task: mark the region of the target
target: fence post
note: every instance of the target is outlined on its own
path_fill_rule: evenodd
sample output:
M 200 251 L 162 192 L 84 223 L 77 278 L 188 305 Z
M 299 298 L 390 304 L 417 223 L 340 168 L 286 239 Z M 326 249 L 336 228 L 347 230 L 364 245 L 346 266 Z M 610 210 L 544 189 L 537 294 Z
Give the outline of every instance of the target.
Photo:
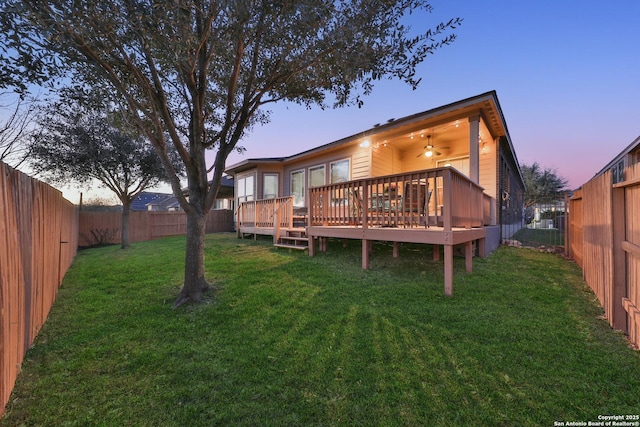
M 628 333 L 627 314 L 622 303 L 624 298 L 628 297 L 626 290 L 627 272 L 626 252 L 623 247 L 626 237 L 626 227 L 627 223 L 625 203 L 625 187 L 618 188 L 614 187 L 612 191 L 612 220 L 613 242 L 613 257 L 612 304 L 612 309 L 611 318 L 613 327 Z
M 564 194 L 565 217 L 564 224 L 564 232 L 565 230 L 564 243 L 565 247 L 564 252 L 565 257 L 571 257 L 570 244 L 571 215 L 570 202 L 567 191 Z

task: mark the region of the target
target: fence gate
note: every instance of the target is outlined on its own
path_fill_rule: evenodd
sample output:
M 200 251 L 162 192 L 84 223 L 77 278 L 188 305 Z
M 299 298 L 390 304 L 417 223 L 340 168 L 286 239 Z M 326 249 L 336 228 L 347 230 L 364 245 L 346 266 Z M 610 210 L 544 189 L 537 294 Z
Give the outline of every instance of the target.
M 614 314 L 614 327 L 627 331 L 630 341 L 640 347 L 640 214 L 640 165 L 636 165 L 636 167 L 627 169 L 627 180 L 614 185 L 613 196 L 613 210 L 614 266 L 614 297 L 621 298 L 623 311 Z

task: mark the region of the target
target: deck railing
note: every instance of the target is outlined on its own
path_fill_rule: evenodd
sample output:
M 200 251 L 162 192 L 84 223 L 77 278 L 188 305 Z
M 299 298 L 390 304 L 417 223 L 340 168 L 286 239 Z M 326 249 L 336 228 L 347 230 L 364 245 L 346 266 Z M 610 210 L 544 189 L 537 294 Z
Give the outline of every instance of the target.
M 452 168 L 446 167 L 344 182 L 309 189 L 308 200 L 308 219 L 305 225 L 318 226 L 404 227 L 411 228 L 438 226 L 450 231 L 451 227 L 471 228 L 495 223 L 495 199 L 483 193 L 483 188 L 469 180 L 466 176 Z M 272 198 L 240 203 L 238 213 L 239 230 L 254 229 L 272 229 L 274 236 L 278 236 L 281 228 L 294 228 L 294 217 L 293 197 Z
M 483 188 L 471 181 L 461 173 L 451 167 L 445 167 L 402 174 L 398 174 L 339 183 L 309 189 L 309 226 L 342 226 L 355 225 L 365 227 L 402 227 L 409 228 L 439 226 L 449 231 L 452 227 L 470 228 L 483 226 L 492 220 L 491 198 L 483 193 Z
M 271 228 L 280 227 L 293 228 L 293 196 L 268 199 L 264 199 L 253 201 L 243 202 L 239 204 L 238 215 L 238 223 L 239 227 Z

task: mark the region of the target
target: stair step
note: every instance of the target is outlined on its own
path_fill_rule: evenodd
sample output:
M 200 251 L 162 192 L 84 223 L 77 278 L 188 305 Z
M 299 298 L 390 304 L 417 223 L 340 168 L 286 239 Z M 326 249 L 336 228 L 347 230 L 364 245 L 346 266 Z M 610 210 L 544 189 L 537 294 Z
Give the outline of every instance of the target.
M 308 249 L 308 246 L 304 245 L 289 244 L 281 243 L 277 243 L 273 245 L 276 247 L 285 248 L 301 250 L 305 250 Z
M 281 235 L 280 240 L 302 241 L 307 242 L 308 242 L 308 237 L 289 236 L 282 236 Z

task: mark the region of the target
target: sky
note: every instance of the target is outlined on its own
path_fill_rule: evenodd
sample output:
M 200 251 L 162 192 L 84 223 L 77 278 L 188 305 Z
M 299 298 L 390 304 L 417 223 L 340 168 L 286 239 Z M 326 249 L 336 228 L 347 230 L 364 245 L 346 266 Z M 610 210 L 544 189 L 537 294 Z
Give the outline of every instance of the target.
M 637 26 L 640 19 L 640 0 L 610 0 L 606 2 L 587 0 L 432 0 L 433 13 L 412 16 L 409 23 L 415 31 L 425 30 L 454 17 L 464 18 L 463 24 L 456 30 L 457 40 L 429 57 L 417 70 L 422 81 L 417 91 L 398 81 L 381 81 L 375 85 L 372 95 L 365 97 L 363 108 L 351 107 L 334 110 L 309 109 L 293 104 L 277 104 L 271 108 L 270 123 L 253 129 L 240 144 L 247 150 L 242 155 L 234 153 L 227 160 L 227 166 L 249 158 L 288 156 L 370 129 L 374 124 L 428 110 L 493 90 L 497 93 L 518 160 L 522 165 L 537 162 L 544 167 L 555 169 L 557 174 L 567 179 L 571 190 L 581 186 L 640 135 L 640 33 Z M 65 197 L 77 203 L 79 189 L 65 189 Z M 158 189 L 170 193 L 169 187 Z
M 429 57 L 417 70 L 423 81 L 415 91 L 402 82 L 383 81 L 378 83 L 362 108 L 352 107 L 335 110 L 307 109 L 296 104 L 272 107 L 271 123 L 255 129 L 240 143 L 247 149 L 243 155 L 234 154 L 229 157 L 228 165 L 250 158 L 287 156 L 367 130 L 375 124 L 421 112 L 492 90 L 496 91 L 519 162 L 551 168 L 568 180 L 571 189 L 581 186 L 640 135 L 640 0 L 612 0 L 605 2 L 586 0 L 545 0 L 539 1 L 515 0 L 433 0 L 433 13 L 410 21 L 415 30 L 430 27 L 454 17 L 464 18 L 463 24 L 456 30 L 457 40 Z

